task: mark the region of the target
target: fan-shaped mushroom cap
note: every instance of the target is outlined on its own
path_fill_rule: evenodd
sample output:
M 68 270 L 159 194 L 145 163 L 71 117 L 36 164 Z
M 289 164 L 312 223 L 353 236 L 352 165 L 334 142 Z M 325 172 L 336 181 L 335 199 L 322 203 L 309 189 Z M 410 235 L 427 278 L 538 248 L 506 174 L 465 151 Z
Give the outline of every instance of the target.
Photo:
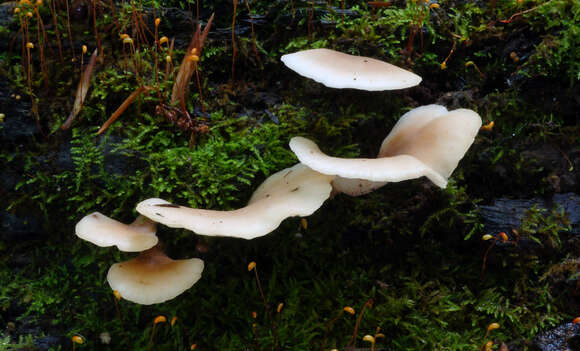
M 98 212 L 94 212 L 86 216 L 77 223 L 75 230 L 77 236 L 94 244 L 102 247 L 117 246 L 120 251 L 134 252 L 138 252 L 146 250 L 154 246 L 158 243 L 158 239 L 156 235 L 156 224 L 143 216 L 139 216 L 134 222 L 128 225 L 110 218 Z
M 338 175 L 333 182 L 334 190 L 356 196 L 368 193 L 382 186 L 388 182 L 400 181 L 425 176 L 441 188 L 445 187 L 448 178 L 472 143 L 481 125 L 481 118 L 472 110 L 460 109 L 449 112 L 441 105 L 428 105 L 414 109 L 403 115 L 383 142 L 377 159 L 343 159 L 328 156 L 321 152 L 315 143 L 303 137 L 291 138 L 290 147 L 301 162 L 321 173 Z
M 351 55 L 328 49 L 323 48 L 307 50 L 281 56 L 282 62 L 288 67 L 301 75 L 312 79 L 332 88 L 351 88 L 372 91 L 390 90 L 408 88 L 419 84 L 422 79 L 418 75 L 388 63 L 371 58 Z
M 111 288 L 119 292 L 124 299 L 137 303 L 147 305 L 159 303 L 172 299 L 191 287 L 200 279 L 204 266 L 203 261 L 197 258 L 178 260 L 174 260 L 165 255 L 159 247 L 155 247 L 143 252 L 136 258 L 112 265 L 107 273 L 107 279 Z
M 220 211 L 190 208 L 173 204 L 161 199 L 149 199 L 137 204 L 137 211 L 155 221 L 176 228 L 184 228 L 202 235 L 235 237 L 249 239 L 265 235 L 276 229 L 285 218 L 293 216 L 307 216 L 317 210 L 330 195 L 332 188 L 330 184 L 334 177 L 318 173 L 301 164 L 297 164 L 272 175 L 256 190 L 247 206 L 240 209 L 229 211 Z

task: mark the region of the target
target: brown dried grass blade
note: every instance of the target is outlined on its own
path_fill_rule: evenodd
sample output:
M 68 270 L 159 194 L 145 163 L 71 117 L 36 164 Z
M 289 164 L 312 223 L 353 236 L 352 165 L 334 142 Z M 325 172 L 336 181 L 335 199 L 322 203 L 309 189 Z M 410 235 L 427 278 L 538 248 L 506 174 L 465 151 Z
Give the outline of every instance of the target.
M 141 86 L 135 91 L 129 95 L 129 96 L 119 107 L 111 116 L 101 127 L 97 133 L 99 135 L 106 131 L 112 123 L 114 123 L 134 101 L 142 92 L 150 90 L 152 88 L 145 86 Z
M 98 50 L 96 48 L 93 53 L 87 66 L 82 74 L 77 90 L 73 108 L 69 116 L 65 122 L 61 127 L 62 130 L 66 130 L 69 129 L 75 117 L 77 116 L 81 109 L 89 88 L 91 79 L 94 69 L 96 63 Z
M 179 104 L 184 112 L 185 110 L 185 102 L 188 90 L 189 83 L 197 67 L 197 63 L 193 62 L 188 59 L 192 49 L 197 49 L 197 55 L 200 56 L 207 36 L 215 14 L 212 14 L 202 33 L 200 24 L 199 23 L 196 32 L 195 32 L 189 45 L 185 56 L 182 61 L 173 85 L 171 97 L 171 105 L 175 106 L 175 105 Z

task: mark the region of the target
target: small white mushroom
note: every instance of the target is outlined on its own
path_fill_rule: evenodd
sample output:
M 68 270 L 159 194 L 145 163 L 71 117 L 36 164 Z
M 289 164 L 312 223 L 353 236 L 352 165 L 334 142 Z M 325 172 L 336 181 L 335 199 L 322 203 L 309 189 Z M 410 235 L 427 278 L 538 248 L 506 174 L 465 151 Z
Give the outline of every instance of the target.
M 473 142 L 481 124 L 481 118 L 472 110 L 460 109 L 449 112 L 442 105 L 428 105 L 414 109 L 403 115 L 383 142 L 377 159 L 343 159 L 324 155 L 314 142 L 302 137 L 291 138 L 290 147 L 300 161 L 318 172 L 338 176 L 333 182 L 334 192 L 342 192 L 354 196 L 366 194 L 382 186 L 388 182 L 395 182 L 425 176 L 438 186 L 444 188 L 447 184 L 448 178 Z
M 112 265 L 107 273 L 107 281 L 112 289 L 118 291 L 122 298 L 140 304 L 149 305 L 163 302 L 174 298 L 193 286 L 200 279 L 204 266 L 203 261 L 197 258 L 178 260 L 171 259 L 157 246 L 145 251 L 133 259 Z
M 351 55 L 328 49 L 321 48 L 307 50 L 281 56 L 282 62 L 288 67 L 301 75 L 312 79 L 332 88 L 351 88 L 372 91 L 392 90 L 408 88 L 419 84 L 422 80 L 420 76 L 388 63 L 373 58 Z
M 308 216 L 318 209 L 329 196 L 332 189 L 330 183 L 334 177 L 318 173 L 301 164 L 297 164 L 272 175 L 256 190 L 247 206 L 236 210 L 228 211 L 221 211 L 190 208 L 172 204 L 164 200 L 154 198 L 143 201 L 136 206 L 138 212 L 157 222 L 176 228 L 184 228 L 201 235 L 218 236 L 226 236 L 250 239 L 265 235 L 276 229 L 285 218 L 293 216 Z
M 139 216 L 134 222 L 128 225 L 110 218 L 98 212 L 94 212 L 81 219 L 76 225 L 75 230 L 77 236 L 94 244 L 101 247 L 116 246 L 122 251 L 133 252 L 138 252 L 146 250 L 154 246 L 158 243 L 158 239 L 156 235 L 156 224 L 143 216 Z

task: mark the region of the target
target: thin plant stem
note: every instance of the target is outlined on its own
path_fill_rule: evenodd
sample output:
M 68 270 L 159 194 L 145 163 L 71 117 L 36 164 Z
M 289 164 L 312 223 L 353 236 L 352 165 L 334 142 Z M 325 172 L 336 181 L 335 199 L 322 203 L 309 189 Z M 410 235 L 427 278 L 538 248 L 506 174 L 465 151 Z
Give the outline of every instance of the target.
M 233 0 L 233 5 L 234 9 L 233 9 L 232 30 L 231 36 L 232 42 L 232 65 L 231 69 L 232 73 L 232 84 L 234 83 L 235 79 L 235 62 L 237 51 L 235 40 L 235 25 L 237 10 L 237 0 Z

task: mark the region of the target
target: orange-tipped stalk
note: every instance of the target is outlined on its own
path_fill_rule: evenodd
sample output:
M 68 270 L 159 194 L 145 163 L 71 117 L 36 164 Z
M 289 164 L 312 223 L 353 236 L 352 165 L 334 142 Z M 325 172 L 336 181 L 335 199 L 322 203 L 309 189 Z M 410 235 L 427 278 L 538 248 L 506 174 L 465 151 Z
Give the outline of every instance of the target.
M 235 63 L 237 52 L 235 40 L 235 25 L 237 10 L 237 0 L 233 0 L 233 9 L 232 30 L 231 34 L 232 46 L 232 65 L 231 69 L 232 73 L 232 84 L 234 83 L 235 79 Z
M 347 350 L 349 347 L 353 348 L 355 344 L 359 326 L 365 311 L 368 308 L 372 308 L 373 303 L 373 299 L 372 298 L 367 300 L 361 309 L 361 310 L 356 321 L 352 336 L 350 341 L 347 347 Z
M 246 0 L 246 4 L 250 18 L 251 26 L 251 33 L 253 46 L 253 50 L 256 58 L 261 68 L 262 64 L 260 57 L 258 53 L 256 40 L 255 36 L 254 25 L 254 21 L 251 10 L 249 0 Z
M 153 322 L 153 325 L 149 341 L 147 349 L 148 351 L 152 349 L 151 348 L 153 341 L 154 336 L 157 323 L 158 324 L 167 322 L 166 316 L 160 315 L 156 317 Z

